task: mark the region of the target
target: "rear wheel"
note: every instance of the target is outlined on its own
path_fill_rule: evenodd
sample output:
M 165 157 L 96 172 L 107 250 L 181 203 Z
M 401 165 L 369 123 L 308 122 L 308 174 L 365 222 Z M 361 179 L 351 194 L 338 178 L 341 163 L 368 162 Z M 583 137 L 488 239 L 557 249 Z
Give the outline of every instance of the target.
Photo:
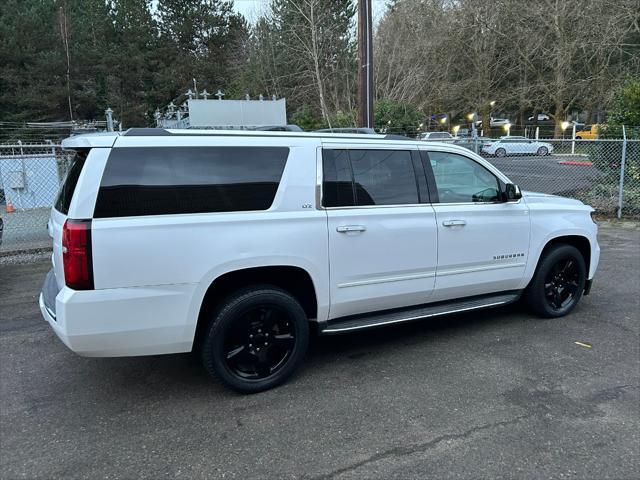
M 242 393 L 252 393 L 262 391 L 276 386 L 287 380 L 301 364 L 307 348 L 309 336 L 308 320 L 302 307 L 288 292 L 272 286 L 256 286 L 239 291 L 227 298 L 213 314 L 202 341 L 201 356 L 204 366 L 210 374 L 216 376 L 227 386 Z
M 541 156 L 545 156 L 548 155 L 549 151 L 547 147 L 542 146 L 540 147 L 539 147 L 537 151 L 537 155 Z
M 546 252 L 540 262 L 532 280 L 525 294 L 525 299 L 534 312 L 543 317 L 551 318 L 563 316 L 571 312 L 576 306 L 583 294 L 586 278 L 586 269 L 585 262 L 579 250 L 572 246 L 559 244 L 553 247 Z
M 506 156 L 506 150 L 503 148 L 498 148 L 495 152 L 495 156 L 498 157 L 502 157 Z

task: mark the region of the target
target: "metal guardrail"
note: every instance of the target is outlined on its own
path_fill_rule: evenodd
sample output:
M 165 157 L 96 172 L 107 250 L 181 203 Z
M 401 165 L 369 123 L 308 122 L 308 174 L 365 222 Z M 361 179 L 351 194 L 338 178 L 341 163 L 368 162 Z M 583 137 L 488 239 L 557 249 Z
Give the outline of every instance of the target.
M 541 140 L 519 139 L 513 138 L 508 142 L 496 139 L 456 139 L 453 143 L 475 151 L 484 156 L 524 190 L 534 191 L 576 198 L 594 207 L 600 216 L 640 218 L 640 140 Z M 5 224 L 0 253 L 50 247 L 51 243 L 46 227 L 52 205 L 69 166 L 71 155 L 53 143 L 29 144 L 14 142 L 9 145 L 0 145 L 0 216 Z

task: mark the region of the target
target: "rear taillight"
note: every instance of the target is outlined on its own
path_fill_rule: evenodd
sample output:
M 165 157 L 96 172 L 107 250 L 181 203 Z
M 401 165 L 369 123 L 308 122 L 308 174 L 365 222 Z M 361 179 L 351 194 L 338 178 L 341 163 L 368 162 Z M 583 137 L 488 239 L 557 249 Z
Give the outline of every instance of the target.
M 91 220 L 77 220 L 67 219 L 63 227 L 62 242 L 63 259 L 65 283 L 70 288 L 77 290 L 90 290 L 94 288 L 91 249 Z

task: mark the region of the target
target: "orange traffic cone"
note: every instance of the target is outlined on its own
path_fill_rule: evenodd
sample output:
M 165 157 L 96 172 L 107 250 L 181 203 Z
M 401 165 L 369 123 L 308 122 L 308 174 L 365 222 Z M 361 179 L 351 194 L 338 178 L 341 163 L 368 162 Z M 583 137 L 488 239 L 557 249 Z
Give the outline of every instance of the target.
M 6 212 L 8 213 L 12 213 L 14 212 L 14 208 L 11 201 L 9 199 L 7 202 L 6 208 Z

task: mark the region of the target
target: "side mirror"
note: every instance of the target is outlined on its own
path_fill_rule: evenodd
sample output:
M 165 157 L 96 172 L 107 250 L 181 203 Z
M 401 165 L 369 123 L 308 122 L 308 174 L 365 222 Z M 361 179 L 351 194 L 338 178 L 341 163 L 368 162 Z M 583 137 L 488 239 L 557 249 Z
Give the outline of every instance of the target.
M 508 202 L 513 201 L 517 201 L 522 198 L 522 193 L 520 188 L 518 185 L 509 183 L 505 185 L 504 196 L 504 201 Z

